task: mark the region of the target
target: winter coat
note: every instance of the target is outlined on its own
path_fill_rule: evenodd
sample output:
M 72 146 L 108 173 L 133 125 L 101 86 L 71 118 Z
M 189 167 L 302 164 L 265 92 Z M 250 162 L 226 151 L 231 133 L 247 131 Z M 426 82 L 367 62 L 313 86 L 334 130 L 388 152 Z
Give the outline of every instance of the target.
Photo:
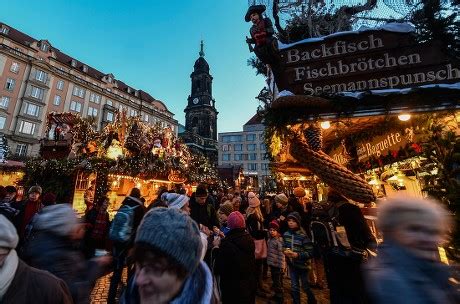
M 376 241 L 359 207 L 353 204 L 348 203 L 340 204 L 339 202 L 338 213 L 338 222 L 345 227 L 346 232 L 348 240 L 351 246 L 357 248 L 363 249 L 375 247 Z
M 282 269 L 286 268 L 285 256 L 283 253 L 283 238 L 281 237 L 270 237 L 267 243 L 268 250 L 267 253 L 267 264 L 270 266 L 276 267 Z
M 13 280 L 6 293 L 0 302 L 2 304 L 72 304 L 73 302 L 67 285 L 61 280 L 48 272 L 31 267 L 20 260 Z
M 232 229 L 222 241 L 216 255 L 214 271 L 216 275 L 220 276 L 221 296 L 223 304 L 232 303 L 246 304 L 255 302 L 255 292 L 257 284 L 255 262 L 255 254 L 254 256 L 255 247 L 253 239 L 244 229 Z
M 146 209 L 140 199 L 134 197 L 128 196 L 123 200 L 122 205 L 126 205 L 130 207 L 133 207 L 138 206 L 138 207 L 134 209 L 133 228 L 133 233 L 135 234 L 139 225 L 142 220 L 143 216 L 145 215 Z
M 17 204 L 17 209 L 19 210 L 19 214 L 16 216 L 15 223 L 18 233 L 21 239 L 24 237 L 26 227 L 32 219 L 34 215 L 40 211 L 43 207 L 43 206 L 40 200 L 35 202 L 29 201 L 28 199 Z
M 188 277 L 184 283 L 181 293 L 169 303 L 174 304 L 208 304 L 213 303 L 217 300 L 213 298 L 213 288 L 214 288 L 212 275 L 208 267 L 204 262 L 200 262 L 198 268 Z M 128 284 L 128 286 L 120 299 L 120 304 L 136 304 L 140 303 L 140 299 L 137 287 L 135 283 L 134 277 Z
M 310 269 L 311 265 L 311 259 L 314 254 L 313 243 L 304 232 L 300 229 L 296 230 L 289 230 L 283 234 L 284 249 L 289 249 L 294 252 L 300 255 L 296 258 L 287 258 L 287 262 L 290 266 L 302 269 Z
M 205 204 L 201 205 L 196 202 L 195 195 L 193 194 L 190 200 L 190 205 L 191 211 L 190 216 L 198 225 L 202 225 L 208 227 L 211 231 L 215 225 L 215 227 L 220 227 L 220 225 L 215 208 L 214 208 L 212 199 L 209 196 L 206 200 Z
M 254 214 L 250 214 L 247 218 L 246 221 L 246 225 L 247 229 L 250 234 L 254 239 L 259 240 L 264 239 L 267 235 L 265 230 L 264 229 L 263 222 L 258 220 Z
M 26 248 L 24 248 L 24 257 L 30 266 L 49 271 L 59 278 L 65 281 L 69 288 L 75 303 L 89 303 L 89 298 L 92 287 L 100 273 L 100 269 L 95 262 L 90 261 L 86 261 L 82 253 L 75 249 L 73 242 L 67 238 L 56 234 L 48 230 L 40 230 L 35 233 L 33 238 L 28 243 Z
M 404 248 L 391 242 L 386 241 L 379 250 L 378 256 L 364 265 L 364 273 L 367 290 L 372 302 L 376 304 L 385 303 L 400 304 L 441 304 L 460 303 L 460 294 L 449 283 L 449 270 L 447 266 L 440 263 L 423 260 L 414 256 Z

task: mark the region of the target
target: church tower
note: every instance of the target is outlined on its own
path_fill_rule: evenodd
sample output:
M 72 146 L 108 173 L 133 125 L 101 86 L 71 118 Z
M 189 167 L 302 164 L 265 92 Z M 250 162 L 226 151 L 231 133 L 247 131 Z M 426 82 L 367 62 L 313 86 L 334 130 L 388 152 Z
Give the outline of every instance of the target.
M 217 117 L 218 113 L 215 107 L 215 101 L 212 95 L 212 82 L 213 78 L 209 72 L 209 66 L 205 58 L 203 41 L 201 41 L 201 46 L 199 54 L 199 58 L 195 61 L 194 69 L 190 76 L 191 78 L 191 93 L 188 98 L 187 106 L 184 111 L 185 113 L 185 129 L 190 132 L 198 135 L 205 139 L 217 140 Z

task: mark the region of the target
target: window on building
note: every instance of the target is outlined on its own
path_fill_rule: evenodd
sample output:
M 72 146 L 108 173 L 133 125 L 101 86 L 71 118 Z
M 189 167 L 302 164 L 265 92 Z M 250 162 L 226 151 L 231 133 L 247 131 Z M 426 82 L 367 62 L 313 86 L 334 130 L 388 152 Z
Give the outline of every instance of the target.
M 72 95 L 77 96 L 81 98 L 85 98 L 85 93 L 86 93 L 85 89 L 82 88 L 78 86 L 74 86 Z
M 230 161 L 230 154 L 222 154 L 222 161 Z
M 46 82 L 47 78 L 47 73 L 41 70 L 37 70 L 35 75 L 35 79 L 40 82 Z
M 0 99 L 0 108 L 2 108 L 7 109 L 9 105 L 10 99 L 10 97 L 4 96 Z
M 265 153 L 261 153 L 260 155 L 260 159 L 263 160 L 269 159 L 267 157 L 267 154 Z
M 265 151 L 266 149 L 266 145 L 263 143 L 260 144 L 260 149 L 261 151 Z
M 23 157 L 27 156 L 28 146 L 27 144 L 18 144 L 16 147 L 16 153 L 14 153 L 18 156 Z
M 113 106 L 113 104 L 112 100 L 107 99 L 106 102 L 107 105 L 109 106 Z
M 10 71 L 14 73 L 18 73 L 19 71 L 20 65 L 16 62 L 14 62 L 11 64 Z
M 242 141 L 242 136 L 240 135 L 226 135 L 222 137 L 222 141 L 225 142 L 237 142 Z
M 235 153 L 234 158 L 235 161 L 239 161 L 243 160 L 242 154 L 236 154 Z
M 64 86 L 64 84 L 65 84 L 63 80 L 59 80 L 56 85 L 56 89 L 59 90 L 63 90 Z
M 107 112 L 106 116 L 106 120 L 112 122 L 113 122 L 114 118 L 114 113 L 110 112 Z
M 71 60 L 71 65 L 72 67 L 76 67 L 77 65 L 77 61 L 74 59 Z
M 261 165 L 261 169 L 264 170 L 269 170 L 269 164 L 267 163 L 262 163 Z
M 78 112 L 81 112 L 81 108 L 82 106 L 80 102 L 75 101 L 71 101 L 70 108 L 70 110 Z
M 257 170 L 257 163 L 248 163 L 247 166 L 248 166 L 248 170 Z
M 7 78 L 5 86 L 5 89 L 9 91 L 13 91 L 15 86 L 15 79 L 9 78 Z
M 96 117 L 98 114 L 98 109 L 92 107 L 88 107 L 87 114 L 89 116 L 91 116 Z
M 92 102 L 98 104 L 100 104 L 101 99 L 101 95 L 99 95 L 95 93 L 91 93 L 90 96 L 90 100 L 89 98 L 90 102 Z
M 247 134 L 246 137 L 246 141 L 255 141 L 256 139 L 256 134 Z
M 39 113 L 40 107 L 34 104 L 26 102 L 25 104 L 24 111 L 23 113 L 27 115 L 38 117 L 39 115 Z
M 61 96 L 59 95 L 55 95 L 53 102 L 53 105 L 58 106 L 60 105 L 61 101 Z
M 88 66 L 84 65 L 82 67 L 83 72 L 87 73 L 88 71 Z
M 130 117 L 134 117 L 138 115 L 137 111 L 133 109 L 130 109 L 129 111 L 129 115 Z
M 256 144 L 247 144 L 247 150 L 250 151 L 255 151 L 256 149 Z
M 4 128 L 6 121 L 6 117 L 2 116 L 0 116 L 0 129 L 4 129 Z
M 234 151 L 242 151 L 243 149 L 243 144 L 234 144 Z
M 225 144 L 223 145 L 222 146 L 222 151 L 230 151 L 230 149 L 231 145 Z
M 44 89 L 33 86 L 32 87 L 30 95 L 32 97 L 41 100 L 43 99 L 44 91 Z
M 41 45 L 40 49 L 44 52 L 48 52 L 49 48 L 49 45 L 45 43 L 41 43 Z
M 36 126 L 35 124 L 27 121 L 21 121 L 20 125 L 19 132 L 24 134 L 33 135 L 35 130 Z
M 257 160 L 257 154 L 255 153 L 249 153 L 248 156 L 248 160 Z
M 260 133 L 259 136 L 259 140 L 262 140 L 260 141 L 264 140 L 264 133 Z
M 149 115 L 144 113 L 143 120 L 144 118 L 144 122 L 149 122 Z
M 0 33 L 7 35 L 9 32 L 9 28 L 3 25 L 2 25 L 0 29 Z

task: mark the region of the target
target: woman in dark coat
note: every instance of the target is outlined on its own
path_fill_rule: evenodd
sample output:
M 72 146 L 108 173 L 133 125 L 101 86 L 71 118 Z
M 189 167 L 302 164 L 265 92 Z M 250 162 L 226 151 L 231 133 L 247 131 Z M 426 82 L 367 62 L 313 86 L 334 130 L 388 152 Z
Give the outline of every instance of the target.
M 251 304 L 255 303 L 256 287 L 257 285 L 254 253 L 255 249 L 254 241 L 245 229 L 246 226 L 244 217 L 239 211 L 234 211 L 229 216 L 227 220 L 227 224 L 230 229 L 230 231 L 222 241 L 218 250 L 215 262 L 214 270 L 216 275 L 220 276 L 221 294 L 223 304 L 232 303 L 247 304 Z
M 107 266 L 110 262 L 110 258 L 106 257 L 101 257 L 86 261 L 81 251 L 75 249 L 75 241 L 81 239 L 84 233 L 83 224 L 78 223 L 76 215 L 72 208 L 66 204 L 60 204 L 51 206 L 45 207 L 39 215 L 34 228 L 36 231 L 24 250 L 24 257 L 28 264 L 39 269 L 48 271 L 64 281 L 69 287 L 74 303 L 89 303 L 89 298 L 91 290 L 96 280 L 102 273 L 102 266 Z

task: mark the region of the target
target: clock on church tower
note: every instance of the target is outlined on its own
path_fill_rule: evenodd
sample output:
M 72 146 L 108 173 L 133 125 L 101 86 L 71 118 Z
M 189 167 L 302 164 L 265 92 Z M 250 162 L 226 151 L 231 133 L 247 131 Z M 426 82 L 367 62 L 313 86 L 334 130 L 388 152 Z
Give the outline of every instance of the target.
M 191 78 L 191 93 L 188 99 L 188 104 L 184 111 L 186 116 L 185 129 L 189 131 L 197 134 L 205 138 L 217 140 L 217 115 L 218 113 L 215 107 L 215 101 L 212 95 L 212 82 L 213 78 L 210 74 L 209 64 L 207 62 L 204 57 L 204 45 L 202 40 L 199 56 L 194 65 L 194 69 L 190 76 Z

